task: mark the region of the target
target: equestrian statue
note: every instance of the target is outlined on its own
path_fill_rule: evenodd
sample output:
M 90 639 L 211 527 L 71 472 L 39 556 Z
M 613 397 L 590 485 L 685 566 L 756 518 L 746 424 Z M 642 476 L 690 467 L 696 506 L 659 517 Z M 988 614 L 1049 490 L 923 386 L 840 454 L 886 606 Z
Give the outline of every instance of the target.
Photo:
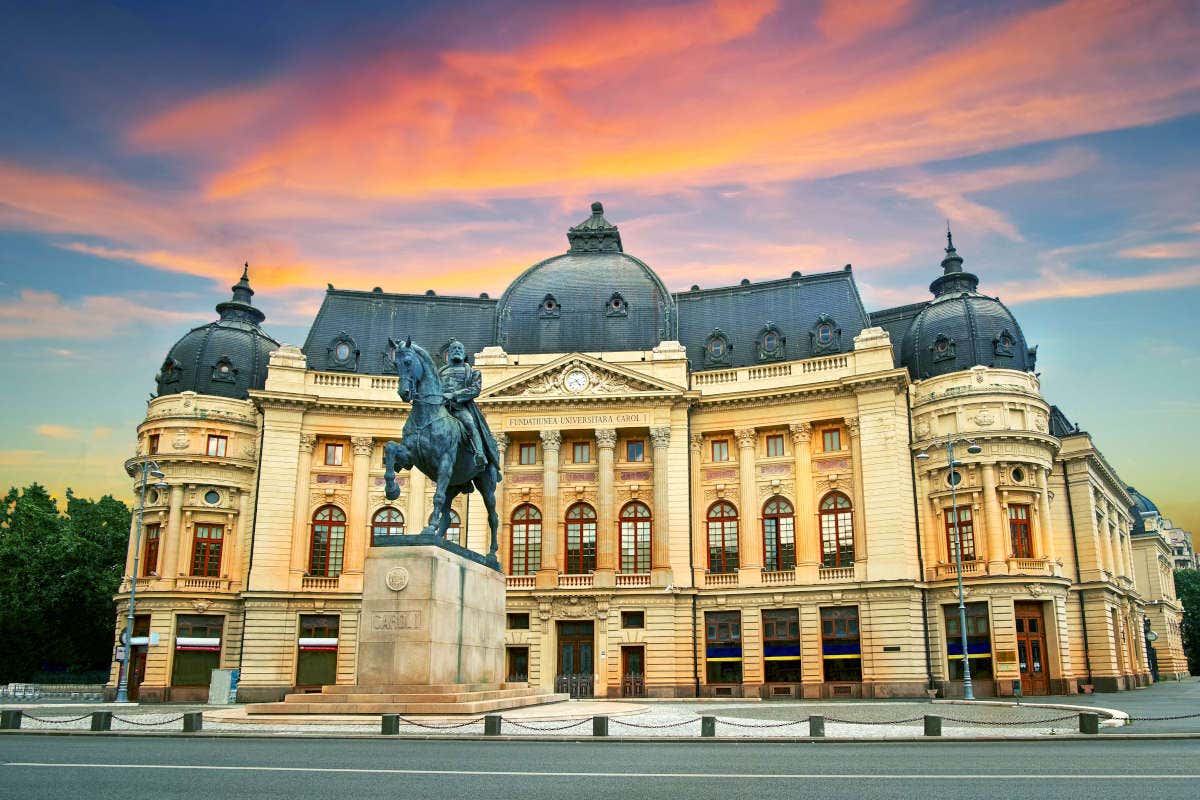
M 485 419 L 473 401 L 481 391 L 481 374 L 466 361 L 464 345 L 453 339 L 447 349 L 447 364 L 439 371 L 430 355 L 409 337 L 402 344 L 389 339 L 389 352 L 393 353 L 399 377 L 398 392 L 401 399 L 413 405 L 404 425 L 400 442 L 390 441 L 384 446 L 385 496 L 394 501 L 400 492 L 395 476 L 397 470 L 416 468 L 436 483 L 432 512 L 426 526 L 419 535 L 444 537 L 450 521 L 451 503 L 456 496 L 478 489 L 484 499 L 491 535 L 487 564 L 500 569 L 497 555 L 499 522 L 495 500 L 496 487 L 502 479 L 499 451 Z

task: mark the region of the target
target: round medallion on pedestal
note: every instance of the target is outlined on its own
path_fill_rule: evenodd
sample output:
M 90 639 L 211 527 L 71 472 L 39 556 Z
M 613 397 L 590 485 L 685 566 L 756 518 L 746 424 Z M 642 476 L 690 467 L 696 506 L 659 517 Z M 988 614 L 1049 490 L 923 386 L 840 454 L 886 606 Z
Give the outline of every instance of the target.
M 388 588 L 393 591 L 399 592 L 405 589 L 409 583 L 410 578 L 409 571 L 403 567 L 394 567 L 385 574 L 385 582 Z

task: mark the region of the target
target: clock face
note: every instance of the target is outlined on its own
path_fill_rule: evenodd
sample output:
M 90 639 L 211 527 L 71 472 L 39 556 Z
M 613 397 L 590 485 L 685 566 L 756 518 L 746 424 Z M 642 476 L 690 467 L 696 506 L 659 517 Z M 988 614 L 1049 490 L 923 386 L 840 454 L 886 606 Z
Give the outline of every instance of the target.
M 589 381 L 588 375 L 584 372 L 580 370 L 573 370 L 564 377 L 564 386 L 569 391 L 577 393 L 582 391 L 587 388 Z

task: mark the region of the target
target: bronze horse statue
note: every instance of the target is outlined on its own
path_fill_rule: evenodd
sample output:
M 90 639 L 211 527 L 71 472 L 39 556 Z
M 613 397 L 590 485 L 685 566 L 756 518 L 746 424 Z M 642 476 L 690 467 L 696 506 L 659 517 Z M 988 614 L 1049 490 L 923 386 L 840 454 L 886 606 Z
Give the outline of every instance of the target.
M 433 360 L 429 353 L 408 338 L 403 344 L 389 340 L 399 376 L 398 391 L 400 398 L 413 405 L 404 425 L 400 442 L 390 441 L 384 446 L 385 496 L 394 501 L 401 493 L 395 479 L 396 470 L 416 468 L 436 483 L 432 514 L 420 535 L 444 537 L 450 521 L 451 503 L 456 496 L 478 489 L 484 500 L 491 534 L 487 564 L 500 569 L 497 556 L 499 519 L 496 509 L 495 494 L 500 475 L 490 462 L 478 467 L 464 426 L 446 410 L 443 387 Z

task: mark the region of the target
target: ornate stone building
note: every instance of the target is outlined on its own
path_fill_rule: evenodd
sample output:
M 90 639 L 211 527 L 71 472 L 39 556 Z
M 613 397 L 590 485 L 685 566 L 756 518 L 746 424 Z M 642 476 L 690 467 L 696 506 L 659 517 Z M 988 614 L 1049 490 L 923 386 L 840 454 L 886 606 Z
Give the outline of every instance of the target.
M 216 322 L 186 334 L 165 361 L 128 471 L 154 458 L 171 488 L 148 494 L 138 560 L 133 685 L 144 701 L 201 697 L 211 667 L 239 668 L 242 700 L 275 699 L 297 687 L 354 681 L 363 558 L 371 544 L 424 526 L 434 488 L 418 473 L 402 473 L 399 501 L 383 497 L 382 446 L 398 434 L 408 407 L 398 397 L 388 338 L 409 336 L 432 353 L 443 353 L 452 335 L 464 342 L 484 380 L 479 402 L 498 438 L 503 458 L 501 561 L 508 576 L 508 678 L 585 695 L 921 696 L 930 687 L 959 694 L 965 656 L 980 695 L 1121 689 L 1149 680 L 1141 619 L 1174 593 L 1167 573 L 1143 577 L 1131 536 L 1133 498 L 1086 434 L 1078 432 L 1044 399 L 1021 328 L 1006 306 L 982 293 L 950 243 L 930 301 L 868 314 L 850 269 L 671 294 L 647 264 L 625 253 L 620 235 L 596 203 L 589 218 L 568 232 L 569 250 L 530 267 L 497 299 L 329 289 L 303 347 L 279 346 L 262 331 L 245 274 Z M 483 550 L 487 523 L 478 496 L 458 499 L 449 536 Z M 954 556 L 957 523 L 967 590 L 967 653 L 958 626 Z M 945 444 L 960 441 L 952 468 Z

